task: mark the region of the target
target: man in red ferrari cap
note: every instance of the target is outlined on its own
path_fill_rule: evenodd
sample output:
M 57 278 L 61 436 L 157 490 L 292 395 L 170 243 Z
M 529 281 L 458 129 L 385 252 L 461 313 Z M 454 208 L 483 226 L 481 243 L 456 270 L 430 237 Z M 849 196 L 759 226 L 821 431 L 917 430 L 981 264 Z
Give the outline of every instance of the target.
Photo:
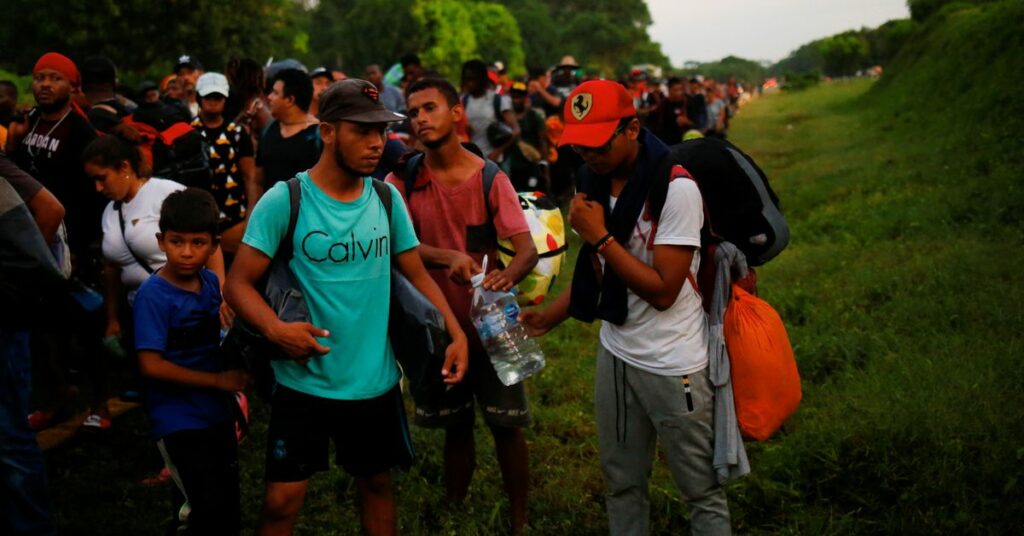
M 570 93 L 564 109 L 565 129 L 559 144 L 572 146 L 585 162 L 578 175 L 579 192 L 570 203 L 570 224 L 585 243 L 580 251 L 570 290 L 561 294 L 546 310 L 523 313 L 523 321 L 532 336 L 540 336 L 571 316 L 583 321 L 603 320 L 597 359 L 595 401 L 601 463 L 608 487 L 607 506 L 611 535 L 647 535 L 649 520 L 648 482 L 657 441 L 662 444 L 670 471 L 691 511 L 693 534 L 730 534 L 728 503 L 714 466 L 713 387 L 709 379 L 706 324 L 700 296 L 695 286 L 704 210 L 700 190 L 681 165 L 673 167 L 664 209 L 655 225 L 645 207 L 654 176 L 669 150 L 657 137 L 640 126 L 632 97 L 624 87 L 612 81 L 598 80 L 583 83 Z

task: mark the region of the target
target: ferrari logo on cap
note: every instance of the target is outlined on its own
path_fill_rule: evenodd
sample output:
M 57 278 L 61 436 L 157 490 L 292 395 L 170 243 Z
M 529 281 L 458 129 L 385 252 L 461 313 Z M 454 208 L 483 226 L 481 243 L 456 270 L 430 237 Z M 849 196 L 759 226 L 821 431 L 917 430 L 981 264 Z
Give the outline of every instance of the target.
M 593 97 L 591 93 L 578 93 L 573 99 L 571 106 L 571 113 L 576 120 L 581 121 L 588 115 L 592 108 L 592 101 Z
M 372 86 L 363 87 L 362 92 L 375 103 L 379 103 L 379 93 L 376 87 Z

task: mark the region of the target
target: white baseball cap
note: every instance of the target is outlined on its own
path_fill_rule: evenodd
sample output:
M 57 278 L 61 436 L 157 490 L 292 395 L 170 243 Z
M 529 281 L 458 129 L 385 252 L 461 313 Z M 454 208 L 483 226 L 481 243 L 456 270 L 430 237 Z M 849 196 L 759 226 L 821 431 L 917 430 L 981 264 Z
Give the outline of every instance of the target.
M 196 91 L 199 97 L 205 97 L 211 94 L 216 93 L 220 94 L 226 97 L 229 95 L 229 84 L 227 78 L 222 74 L 214 72 L 208 72 L 199 77 L 196 84 Z

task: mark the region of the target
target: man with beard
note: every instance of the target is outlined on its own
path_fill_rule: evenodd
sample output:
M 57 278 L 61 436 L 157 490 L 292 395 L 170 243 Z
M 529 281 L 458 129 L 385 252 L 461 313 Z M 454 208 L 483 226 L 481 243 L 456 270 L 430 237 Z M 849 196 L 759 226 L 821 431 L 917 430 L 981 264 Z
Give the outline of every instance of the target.
M 392 265 L 441 311 L 452 341 L 440 374 L 449 386 L 462 380 L 468 361 L 466 336 L 420 258 L 416 234 L 402 198 L 391 186 L 391 221 L 369 175 L 378 164 L 384 147 L 386 125 L 405 118 L 385 109 L 374 86 L 365 80 L 350 79 L 330 85 L 319 101 L 323 149 L 315 166 L 296 175 L 301 200 L 293 236 L 287 236 L 291 211 L 289 180 L 269 189 L 251 213 L 243 242 L 227 279 L 226 298 L 241 317 L 294 359 L 272 361 L 277 383 L 269 425 L 266 464 L 266 486 L 260 535 L 292 534 L 311 476 L 329 468 L 329 443 L 335 442 L 336 462 L 354 477 L 358 491 L 363 532 L 372 535 L 396 534 L 397 522 L 391 468 L 410 466 L 413 454 L 399 386 L 400 373 L 387 335 Z M 254 288 L 283 244 L 292 245 L 289 266 L 309 306 L 311 323 L 283 323 Z
M 416 404 L 416 423 L 420 426 L 445 429 L 445 477 L 448 500 L 455 503 L 465 500 L 476 465 L 474 437 L 475 399 L 494 438 L 496 452 L 510 504 L 512 533 L 519 534 L 526 525 L 529 476 L 528 449 L 522 428 L 531 422 L 524 384 L 503 385 L 470 321 L 470 278 L 478 272 L 486 255 L 492 268 L 481 283 L 485 289 L 507 291 L 526 277 L 537 263 L 537 252 L 515 190 L 505 173 L 497 172 L 489 191 L 485 193 L 483 177 L 486 161 L 461 145 L 454 129 L 464 112 L 456 90 L 446 80 L 426 78 L 409 85 L 407 101 L 411 129 L 426 148 L 415 177 L 389 176 L 388 181 L 399 189 L 407 200 L 412 221 L 421 240 L 420 254 L 470 339 L 470 371 L 465 382 L 447 391 L 442 400 Z M 516 255 L 504 269 L 497 269 L 497 239 L 511 239 Z
M 41 56 L 34 68 L 31 89 L 37 105 L 22 121 L 10 123 L 6 151 L 20 167 L 42 183 L 65 206 L 69 243 L 73 254 L 81 255 L 89 244 L 96 241 L 100 234 L 100 215 L 106 202 L 94 189 L 93 181 L 85 175 L 80 158 L 83 148 L 98 136 L 80 109 L 71 102 L 72 93 L 80 89 L 80 75 L 76 66 L 68 57 L 52 52 Z
M 321 155 L 320 122 L 308 112 L 312 101 L 313 87 L 309 74 L 297 69 L 283 69 L 272 78 L 271 92 L 268 96 L 269 107 L 274 120 L 264 130 L 258 146 L 256 158 L 257 172 L 257 185 L 263 189 L 268 189 L 278 182 L 286 180 L 312 167 Z
M 98 243 L 101 233 L 100 218 L 107 201 L 95 191 L 94 181 L 86 175 L 80 157 L 84 148 L 98 136 L 82 111 L 72 101 L 72 93 L 78 93 L 81 81 L 78 69 L 70 59 L 60 54 L 51 52 L 43 55 L 34 66 L 31 89 L 37 105 L 21 122 L 11 122 L 6 150 L 17 165 L 39 181 L 65 208 L 65 222 L 75 278 L 94 283 L 99 280 Z M 50 387 L 50 393 L 42 400 L 41 409 L 29 416 L 30 424 L 35 430 L 47 427 L 58 413 L 70 402 L 75 393 L 65 376 L 72 346 L 67 327 L 75 328 L 80 342 L 85 348 L 85 363 L 93 380 L 102 378 L 99 338 L 95 328 L 96 314 L 81 307 L 57 305 L 53 308 L 61 313 L 34 333 L 33 343 L 44 358 L 46 380 L 39 382 Z

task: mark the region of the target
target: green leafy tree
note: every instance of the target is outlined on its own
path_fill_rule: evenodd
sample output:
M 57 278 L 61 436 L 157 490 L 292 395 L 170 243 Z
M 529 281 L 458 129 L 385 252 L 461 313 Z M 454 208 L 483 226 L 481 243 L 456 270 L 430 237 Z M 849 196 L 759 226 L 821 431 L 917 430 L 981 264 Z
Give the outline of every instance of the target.
M 834 76 L 850 75 L 858 70 L 869 66 L 871 57 L 868 40 L 857 32 L 848 32 L 823 39 L 818 45 L 824 62 L 824 70 L 827 75 Z
M 317 63 L 327 63 L 341 68 L 354 76 L 360 76 L 367 65 L 375 63 L 381 65 L 385 70 L 405 53 L 419 50 L 422 42 L 424 29 L 412 12 L 414 0 L 322 0 L 311 16 L 309 31 L 312 35 L 313 53 Z M 387 14 L 385 23 L 383 14 Z
M 170 72 L 179 54 L 188 53 L 200 59 L 208 70 L 221 70 L 231 56 L 245 56 L 260 60 L 272 56 L 303 55 L 306 41 L 300 26 L 305 11 L 293 0 L 235 0 L 228 2 L 209 0 L 184 0 L 155 2 L 147 0 L 66 0 L 51 9 L 41 9 L 34 0 L 7 0 L 0 23 L 0 65 L 17 72 L 29 72 L 38 57 L 47 51 L 59 51 L 78 61 L 93 55 L 104 55 L 112 59 L 123 73 L 134 73 L 154 78 Z
M 437 70 L 450 80 L 455 81 L 459 80 L 461 65 L 477 55 L 477 40 L 473 29 L 471 12 L 465 4 L 456 0 L 415 0 L 412 10 L 413 15 L 424 31 L 420 58 L 426 66 Z
M 489 63 L 500 60 L 504 63 L 511 76 L 522 76 L 526 71 L 525 60 L 519 23 L 507 8 L 499 4 L 487 2 L 469 4 L 473 30 L 477 44 L 477 52 L 480 58 Z
M 559 38 L 560 29 L 547 5 L 541 0 L 506 0 L 505 4 L 518 22 L 522 39 L 522 45 L 525 55 L 525 62 L 528 67 L 544 67 L 552 65 L 560 59 L 562 53 Z
M 700 74 L 721 81 L 725 81 L 730 77 L 735 77 L 738 82 L 758 84 L 767 76 L 768 70 L 761 63 L 733 56 L 729 56 L 716 62 L 701 63 L 692 68 L 685 69 L 679 72 L 685 76 Z
M 870 44 L 871 54 L 871 63 L 876 64 L 884 64 L 893 59 L 906 42 L 912 39 L 920 25 L 911 19 L 900 19 L 886 22 L 874 30 L 866 32 L 865 36 Z
M 978 4 L 989 3 L 998 0 L 908 0 L 907 3 L 913 20 L 918 21 L 923 21 L 935 14 L 941 11 L 947 6 L 957 4 L 963 7 L 967 7 L 973 4 Z

